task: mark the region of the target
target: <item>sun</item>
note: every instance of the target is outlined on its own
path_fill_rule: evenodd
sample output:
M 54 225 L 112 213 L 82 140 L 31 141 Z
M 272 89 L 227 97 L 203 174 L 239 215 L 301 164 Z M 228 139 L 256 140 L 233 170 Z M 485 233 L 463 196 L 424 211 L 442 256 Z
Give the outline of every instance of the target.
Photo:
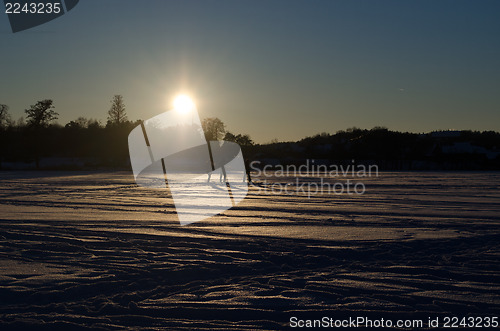
M 174 100 L 173 104 L 176 111 L 182 114 L 185 114 L 190 112 L 195 109 L 195 105 L 192 99 L 186 95 L 178 95 Z

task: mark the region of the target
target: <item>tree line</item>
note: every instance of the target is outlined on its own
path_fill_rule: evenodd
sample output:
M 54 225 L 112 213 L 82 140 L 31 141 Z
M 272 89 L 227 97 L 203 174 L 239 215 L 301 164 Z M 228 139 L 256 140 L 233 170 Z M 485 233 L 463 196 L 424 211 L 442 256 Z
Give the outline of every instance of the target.
M 40 100 L 25 110 L 25 118 L 14 121 L 9 113 L 9 106 L 0 103 L 0 169 L 2 164 L 17 162 L 34 163 L 36 168 L 40 168 L 40 160 L 48 157 L 71 158 L 83 158 L 85 164 L 79 166 L 71 165 L 64 165 L 63 168 L 79 167 L 111 167 L 115 168 L 128 167 L 129 162 L 128 147 L 128 135 L 133 128 L 140 124 L 143 120 L 128 120 L 123 95 L 114 95 L 107 116 L 107 120 L 105 125 L 96 119 L 79 117 L 63 126 L 55 122 L 60 115 L 55 110 L 53 99 Z M 201 123 L 207 140 L 227 140 L 235 142 L 246 148 L 254 144 L 249 135 L 245 134 L 234 134 L 228 131 L 224 123 L 219 118 L 204 118 Z
M 317 163 L 336 164 L 349 164 L 353 163 L 366 165 L 377 164 L 381 170 L 500 170 L 500 133 L 493 131 L 474 131 L 470 130 L 456 131 L 442 131 L 427 133 L 416 133 L 392 131 L 384 127 L 375 127 L 371 129 L 363 129 L 355 127 L 345 130 L 341 130 L 334 133 L 323 132 L 294 142 L 274 142 L 253 147 L 253 158 L 263 160 L 262 164 L 268 163 L 285 165 L 290 164 L 302 164 L 307 159 L 314 159 Z
M 392 131 L 384 127 L 377 127 L 370 129 L 351 128 L 333 133 L 325 132 L 293 142 L 280 142 L 275 140 L 267 144 L 255 144 L 248 134 L 236 134 L 229 131 L 221 119 L 214 117 L 202 119 L 202 126 L 207 140 L 223 140 L 236 142 L 241 146 L 246 160 L 260 160 L 262 164 L 283 164 L 302 163 L 307 159 L 314 159 L 320 162 L 334 164 L 351 163 L 353 159 L 358 163 L 378 164 L 381 170 L 500 170 L 500 133 L 492 131 L 468 131 L 421 134 Z M 132 121 L 128 119 L 122 95 L 116 95 L 112 98 L 105 126 L 95 119 L 80 117 L 63 126 L 55 123 L 59 115 L 55 109 L 53 100 L 47 99 L 39 101 L 25 110 L 26 119 L 12 121 L 8 105 L 0 104 L 0 169 L 2 164 L 33 163 L 36 168 L 40 168 L 40 161 L 47 158 L 74 158 L 81 161 L 79 165 L 50 166 L 54 168 L 129 168 L 128 136 L 131 130 L 142 122 L 140 120 Z

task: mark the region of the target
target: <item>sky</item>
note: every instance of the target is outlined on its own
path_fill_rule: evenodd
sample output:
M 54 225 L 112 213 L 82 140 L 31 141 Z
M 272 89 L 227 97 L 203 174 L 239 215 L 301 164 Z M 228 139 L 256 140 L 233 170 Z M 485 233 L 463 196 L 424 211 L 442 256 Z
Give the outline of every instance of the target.
M 393 130 L 421 133 L 445 129 L 500 130 L 500 1 L 454 0 L 386 1 L 328 0 L 303 1 L 285 0 L 171 1 L 167 0 L 82 0 L 75 8 L 59 18 L 29 30 L 12 33 L 3 7 L 0 17 L 0 103 L 7 104 L 14 119 L 24 116 L 24 110 L 41 99 L 53 99 L 62 125 L 81 116 L 98 119 L 105 123 L 113 94 L 123 95 L 129 120 L 145 120 L 172 108 L 172 102 L 177 94 L 188 94 L 195 100 L 201 118 L 219 117 L 231 133 L 247 133 L 258 143 L 296 140 L 322 132 L 334 133 L 351 127 L 370 128 L 381 125 Z

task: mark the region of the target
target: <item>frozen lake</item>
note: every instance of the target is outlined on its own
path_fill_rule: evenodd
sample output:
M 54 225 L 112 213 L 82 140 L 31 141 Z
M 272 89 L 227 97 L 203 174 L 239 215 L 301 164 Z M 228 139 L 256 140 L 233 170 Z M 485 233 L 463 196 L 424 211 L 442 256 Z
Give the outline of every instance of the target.
M 399 172 L 364 178 L 316 176 L 292 177 L 255 178 L 258 185 L 250 187 L 248 195 L 239 205 L 210 219 L 180 227 L 168 191 L 138 188 L 131 173 L 41 172 L 0 172 L 0 323 L 13 326 L 72 327 L 76 324 L 96 328 L 129 328 L 244 329 L 287 327 L 291 316 L 311 319 L 334 314 L 342 317 L 369 316 L 376 318 L 424 318 L 436 316 L 492 316 L 500 313 L 500 173 Z M 322 179 L 325 184 L 347 187 L 347 181 L 363 184 L 364 195 L 315 190 Z

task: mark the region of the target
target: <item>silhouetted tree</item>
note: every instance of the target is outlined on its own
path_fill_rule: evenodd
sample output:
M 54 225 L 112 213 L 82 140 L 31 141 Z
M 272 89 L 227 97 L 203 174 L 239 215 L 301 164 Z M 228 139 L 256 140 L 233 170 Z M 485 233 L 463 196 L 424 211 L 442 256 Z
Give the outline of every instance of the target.
M 30 106 L 30 108 L 25 110 L 27 116 L 27 120 L 29 131 L 28 133 L 31 146 L 34 150 L 36 168 L 38 169 L 39 167 L 40 156 L 43 148 L 48 147 L 46 142 L 48 138 L 43 132 L 47 129 L 50 123 L 58 118 L 58 113 L 54 111 L 53 101 L 50 99 L 44 99 L 46 100 L 39 101 L 34 105 Z
M 25 127 L 26 126 L 26 122 L 24 117 L 22 115 L 18 120 L 13 123 L 13 126 L 16 128 L 21 129 Z
M 53 101 L 49 99 L 44 99 L 46 100 L 38 101 L 35 105 L 31 105 L 30 108 L 25 110 L 27 117 L 28 126 L 36 129 L 45 128 L 53 121 L 57 119 L 59 114 L 52 109 L 56 108 L 53 105 Z
M 236 142 L 236 137 L 233 133 L 229 132 L 226 132 L 226 133 L 223 140 L 227 141 Z
M 92 128 L 96 128 L 100 127 L 100 124 L 98 120 L 94 119 L 88 119 L 84 117 L 78 117 L 75 121 L 71 121 L 65 125 L 66 128 L 83 129 Z
M 114 95 L 111 107 L 108 113 L 108 117 L 106 127 L 104 132 L 107 140 L 107 158 L 110 165 L 118 167 L 128 162 L 128 150 L 127 139 L 128 135 L 133 128 L 134 123 L 128 120 L 125 109 L 123 98 L 121 95 Z M 96 129 L 95 125 L 93 129 Z
M 248 134 L 242 134 L 244 135 L 238 134 L 236 137 L 236 141 L 239 145 L 244 146 L 250 146 L 254 144 L 253 140 L 252 140 Z
M 4 104 L 0 104 L 0 169 L 1 167 L 1 163 L 5 153 L 5 150 L 6 146 L 5 146 L 7 139 L 7 133 L 2 131 L 7 127 L 7 125 L 11 124 L 10 117 L 8 113 L 9 106 L 8 108 L 8 106 Z
M 0 129 L 3 128 L 4 128 L 8 125 L 11 124 L 10 116 L 8 112 L 9 108 L 8 106 L 4 104 L 0 104 Z
M 108 110 L 107 126 L 118 126 L 127 122 L 127 117 L 123 100 L 123 97 L 120 95 L 115 95 L 111 101 L 112 105 L 109 111 Z
M 230 132 L 226 132 L 224 139 L 226 141 L 231 141 L 236 143 L 241 146 L 250 146 L 254 144 L 254 143 L 248 134 L 243 134 L 245 135 L 239 134 L 235 135 Z
M 215 140 L 219 140 L 222 139 L 225 133 L 225 126 L 223 122 L 218 118 L 206 118 L 202 120 L 202 127 L 206 137 L 207 141 Z

